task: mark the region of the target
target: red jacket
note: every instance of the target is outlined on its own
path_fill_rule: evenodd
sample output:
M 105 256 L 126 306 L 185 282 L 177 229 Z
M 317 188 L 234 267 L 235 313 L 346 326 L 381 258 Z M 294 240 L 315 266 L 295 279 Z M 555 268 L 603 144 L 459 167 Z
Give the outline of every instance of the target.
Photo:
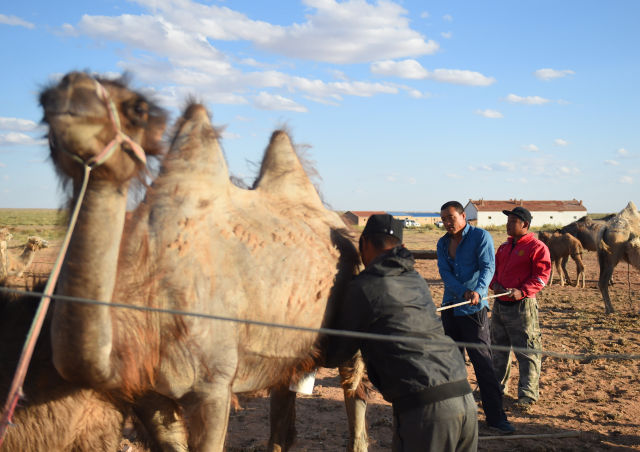
M 495 282 L 499 283 L 505 288 L 515 288 L 520 289 L 525 297 L 532 298 L 545 286 L 549 278 L 551 270 L 550 252 L 546 245 L 535 237 L 533 233 L 527 233 L 513 245 L 513 238 L 511 237 L 497 249 L 495 262 L 496 266 L 494 275 L 490 284 L 492 289 Z M 505 301 L 514 301 L 509 297 L 498 298 Z

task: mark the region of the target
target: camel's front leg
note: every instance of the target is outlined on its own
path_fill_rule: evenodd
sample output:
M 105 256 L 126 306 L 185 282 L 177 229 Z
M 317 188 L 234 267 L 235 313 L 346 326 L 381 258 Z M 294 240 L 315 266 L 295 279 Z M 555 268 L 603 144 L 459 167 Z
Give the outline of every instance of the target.
M 231 385 L 228 381 L 223 384 L 210 385 L 206 391 L 190 393 L 181 399 L 181 403 L 184 408 L 186 422 L 189 434 L 189 448 L 195 452 L 223 452 L 225 439 L 228 424 L 231 398 Z
M 552 266 L 551 265 L 549 280 L 547 285 L 550 286 L 553 284 L 554 269 L 555 261 Z
M 155 393 L 149 393 L 135 400 L 134 410 L 157 445 L 164 452 L 188 452 L 187 432 L 178 407 L 174 401 L 162 395 Z

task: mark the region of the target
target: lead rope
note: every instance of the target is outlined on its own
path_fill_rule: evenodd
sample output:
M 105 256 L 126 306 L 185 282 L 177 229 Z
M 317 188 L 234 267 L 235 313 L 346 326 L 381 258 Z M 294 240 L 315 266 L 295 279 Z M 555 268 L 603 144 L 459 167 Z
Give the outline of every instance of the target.
M 119 118 L 115 105 L 105 88 L 95 79 L 97 96 L 107 104 L 110 120 L 114 128 L 116 135 L 99 154 L 85 162 L 77 156 L 66 151 L 72 158 L 82 164 L 84 168 L 83 182 L 59 253 L 55 262 L 25 341 L 23 348 L 6 402 L 4 406 L 0 420 L 0 447 L 3 442 L 7 428 L 11 423 L 12 417 L 19 399 L 23 396 L 22 387 L 33 352 L 47 312 L 55 286 L 57 282 L 73 231 L 77 221 L 92 169 L 104 163 L 113 153 L 119 144 L 126 142 L 131 148 L 135 155 L 142 163 L 146 163 L 144 150 L 121 130 Z

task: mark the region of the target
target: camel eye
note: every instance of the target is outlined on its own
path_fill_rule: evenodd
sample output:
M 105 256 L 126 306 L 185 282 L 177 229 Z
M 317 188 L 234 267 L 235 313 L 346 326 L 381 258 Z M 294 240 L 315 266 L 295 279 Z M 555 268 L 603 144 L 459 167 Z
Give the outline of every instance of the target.
M 148 113 L 148 106 L 146 102 L 142 101 L 139 101 L 135 103 L 134 108 L 134 112 L 140 116 L 144 115 Z

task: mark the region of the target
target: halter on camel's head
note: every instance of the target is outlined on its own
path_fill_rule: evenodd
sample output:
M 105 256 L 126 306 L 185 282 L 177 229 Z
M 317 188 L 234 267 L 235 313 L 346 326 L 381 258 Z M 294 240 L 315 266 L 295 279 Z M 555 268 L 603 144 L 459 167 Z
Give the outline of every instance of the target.
M 86 161 L 74 154 L 68 151 L 61 145 L 60 149 L 67 154 L 74 160 L 81 164 L 92 168 L 100 165 L 108 159 L 122 143 L 127 143 L 130 147 L 135 157 L 144 165 L 146 165 L 146 157 L 145 152 L 142 147 L 122 131 L 118 112 L 114 102 L 109 93 L 98 80 L 93 79 L 96 86 L 96 94 L 106 105 L 115 136 L 104 148 L 98 155 L 94 156 Z

